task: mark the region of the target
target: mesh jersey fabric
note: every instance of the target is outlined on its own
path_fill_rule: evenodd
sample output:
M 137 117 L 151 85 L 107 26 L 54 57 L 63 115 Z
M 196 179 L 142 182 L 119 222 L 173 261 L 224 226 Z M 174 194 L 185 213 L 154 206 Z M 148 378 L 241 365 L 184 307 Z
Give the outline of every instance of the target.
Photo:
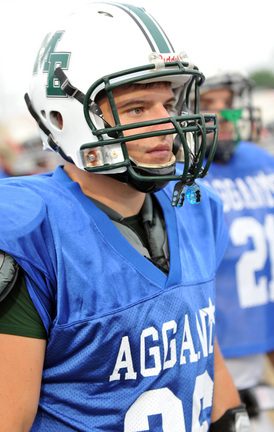
M 134 249 L 104 213 L 98 209 L 60 167 L 55 172 L 23 178 L 4 180 L 0 182 L 1 203 L 0 248 L 13 256 L 26 273 L 26 283 L 31 297 L 48 333 L 48 338 L 38 411 L 31 432 L 54 429 L 58 432 L 79 431 L 121 431 L 146 430 L 159 424 L 165 429 L 175 430 L 179 427 L 195 431 L 200 430 L 201 423 L 210 423 L 213 390 L 214 344 L 215 324 L 215 292 L 214 275 L 223 255 L 228 239 L 223 219 L 221 202 L 212 191 L 201 185 L 203 201 L 197 206 L 187 204 L 181 209 L 174 209 L 170 203 L 173 187 L 169 186 L 155 194 L 163 210 L 169 240 L 170 258 L 170 271 L 168 277 Z M 33 281 L 37 289 L 33 290 Z

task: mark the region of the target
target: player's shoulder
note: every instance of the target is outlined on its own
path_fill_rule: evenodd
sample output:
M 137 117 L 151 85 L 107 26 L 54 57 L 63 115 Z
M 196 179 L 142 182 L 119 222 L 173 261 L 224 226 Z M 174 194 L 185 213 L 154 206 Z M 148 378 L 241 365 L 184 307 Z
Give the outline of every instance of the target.
M 22 211 L 30 209 L 32 205 L 38 205 L 43 201 L 42 197 L 40 193 L 39 182 L 39 176 L 24 176 L 20 177 L 11 177 L 5 178 L 0 180 L 0 197 L 1 195 L 0 204 L 1 208 L 17 208 Z
M 30 176 L 26 177 L 22 177 L 1 179 L 0 184 L 0 235 L 5 233 L 8 226 L 8 231 L 19 234 L 21 229 L 27 230 L 34 226 L 41 223 L 45 216 L 47 210 L 45 201 L 39 192 L 39 187 L 35 183 L 39 180 L 34 178 L 36 176 Z
M 43 201 L 48 194 L 49 189 L 53 193 L 58 194 L 58 189 L 60 185 L 53 180 L 53 173 L 42 173 L 44 174 L 31 175 L 27 176 L 9 177 L 0 179 L 0 190 L 1 192 L 0 197 L 5 196 L 7 203 L 11 204 L 11 202 L 20 207 L 23 200 L 26 200 L 26 202 L 31 204 L 34 201 L 38 203 Z M 4 202 L 1 198 L 0 204 Z M 56 184 L 54 187 L 54 182 Z

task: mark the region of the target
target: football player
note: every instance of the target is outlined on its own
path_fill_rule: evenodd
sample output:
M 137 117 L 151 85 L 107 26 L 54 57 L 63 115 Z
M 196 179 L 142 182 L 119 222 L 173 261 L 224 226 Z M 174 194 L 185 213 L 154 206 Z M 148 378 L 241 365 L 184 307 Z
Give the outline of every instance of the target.
M 221 355 L 215 337 L 215 289 L 214 276 L 227 244 L 227 235 L 220 197 L 198 182 L 206 174 L 216 146 L 217 134 L 217 115 L 199 113 L 199 88 L 204 79 L 198 68 L 192 64 L 184 52 L 175 50 L 159 24 L 142 9 L 131 5 L 104 2 L 90 4 L 69 17 L 45 37 L 35 61 L 30 90 L 25 98 L 30 111 L 37 122 L 45 145 L 61 155 L 65 162 L 52 173 L 0 180 L 1 313 L 0 324 L 0 351 L 1 355 L 0 396 L 1 430 L 17 432 L 53 430 L 57 432 L 82 431 L 128 432 L 147 431 L 248 431 L 249 419 Z M 208 162 L 204 163 L 207 134 L 213 135 L 213 146 Z M 188 113 L 188 102 L 192 86 L 196 94 L 195 113 Z M 175 156 L 180 151 L 183 164 L 176 168 Z
M 204 181 L 214 189 L 223 200 L 225 217 L 229 231 L 229 245 L 217 273 L 216 286 L 217 290 L 216 305 L 216 326 L 218 339 L 222 353 L 251 418 L 252 431 L 273 431 L 274 427 L 264 410 L 274 409 L 274 389 L 264 383 L 265 354 L 272 352 L 274 348 L 273 319 L 274 315 L 273 290 L 274 258 L 273 252 L 274 240 L 274 197 L 273 190 L 274 168 L 274 158 L 259 145 L 258 141 L 261 124 L 260 110 L 253 106 L 252 97 L 254 82 L 241 71 L 220 71 L 206 79 L 200 99 L 202 112 L 216 112 L 219 117 L 219 142 L 209 174 Z

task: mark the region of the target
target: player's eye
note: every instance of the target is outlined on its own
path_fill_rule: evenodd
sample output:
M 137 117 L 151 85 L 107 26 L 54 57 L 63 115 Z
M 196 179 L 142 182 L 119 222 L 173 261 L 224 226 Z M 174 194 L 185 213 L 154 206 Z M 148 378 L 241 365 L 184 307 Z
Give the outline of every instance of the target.
M 171 113 L 174 108 L 173 104 L 166 104 L 168 105 L 164 105 L 164 107 L 168 113 Z
M 143 112 L 143 108 L 141 107 L 137 107 L 132 109 L 131 108 L 131 112 L 134 114 L 138 115 L 142 113 Z

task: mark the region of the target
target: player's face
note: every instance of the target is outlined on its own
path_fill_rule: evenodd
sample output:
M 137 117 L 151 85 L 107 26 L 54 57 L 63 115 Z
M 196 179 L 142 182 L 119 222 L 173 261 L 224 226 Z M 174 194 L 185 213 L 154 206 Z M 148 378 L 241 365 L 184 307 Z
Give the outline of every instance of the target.
M 200 110 L 215 113 L 219 116 L 219 140 L 230 140 L 234 132 L 234 126 L 231 122 L 223 121 L 220 112 L 222 110 L 231 108 L 232 106 L 233 95 L 231 91 L 227 89 L 220 89 L 216 90 L 213 90 L 201 95 L 200 98 Z
M 158 83 L 151 87 L 147 88 L 143 86 L 125 87 L 116 88 L 113 93 L 121 125 L 170 117 L 170 111 L 173 107 L 175 98 L 173 92 L 169 83 Z M 127 143 L 127 147 L 129 156 L 140 163 L 151 164 L 164 164 L 170 161 L 172 155 L 173 139 L 173 134 L 169 134 L 132 141 Z M 162 125 L 147 126 L 136 129 L 124 131 L 124 136 L 128 136 L 136 134 L 163 130 L 164 129 L 172 129 L 173 125 L 169 123 Z M 113 118 L 108 99 L 104 97 L 99 104 L 104 117 L 107 122 L 113 125 L 114 123 Z

